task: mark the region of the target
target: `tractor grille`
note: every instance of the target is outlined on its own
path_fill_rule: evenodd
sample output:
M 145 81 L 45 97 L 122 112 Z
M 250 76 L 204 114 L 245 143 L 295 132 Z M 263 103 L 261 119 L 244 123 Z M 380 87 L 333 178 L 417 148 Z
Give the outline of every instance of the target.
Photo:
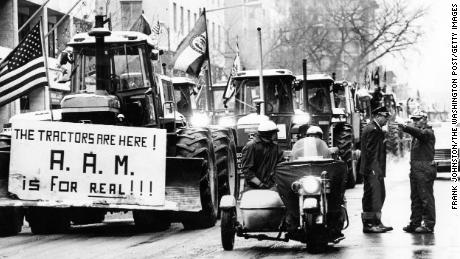
M 166 191 L 166 200 L 178 203 L 180 210 L 197 211 L 201 210 L 200 193 L 199 187 L 191 187 L 187 186 L 181 187 L 173 186 L 175 187 L 166 186 L 165 193 Z
M 434 156 L 434 160 L 450 160 L 451 158 L 451 154 L 450 149 L 436 149 L 435 152 Z

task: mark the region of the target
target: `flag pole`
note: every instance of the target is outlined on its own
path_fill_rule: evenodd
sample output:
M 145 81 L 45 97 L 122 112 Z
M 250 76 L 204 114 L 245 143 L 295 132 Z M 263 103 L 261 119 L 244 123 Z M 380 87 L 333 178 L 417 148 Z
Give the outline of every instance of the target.
M 211 110 L 212 118 L 214 118 L 214 100 L 212 92 L 212 81 L 211 64 L 209 50 L 209 39 L 207 26 L 206 9 L 207 8 L 203 8 L 203 12 L 205 23 L 206 46 L 206 54 L 208 62 L 206 86 L 207 90 L 205 93 L 207 94 L 207 98 L 208 108 L 209 109 Z
M 47 53 L 45 47 L 45 37 L 43 27 L 43 15 L 41 20 L 40 18 L 40 35 L 42 44 L 42 51 L 44 58 L 45 72 L 48 83 L 45 87 L 45 95 L 44 93 L 45 100 L 44 105 L 45 103 L 45 110 L 49 110 L 50 112 L 50 116 L 52 122 L 54 120 L 53 115 L 53 113 L 51 107 L 51 96 L 49 82 L 50 84 L 49 75 L 49 70 L 48 66 Z

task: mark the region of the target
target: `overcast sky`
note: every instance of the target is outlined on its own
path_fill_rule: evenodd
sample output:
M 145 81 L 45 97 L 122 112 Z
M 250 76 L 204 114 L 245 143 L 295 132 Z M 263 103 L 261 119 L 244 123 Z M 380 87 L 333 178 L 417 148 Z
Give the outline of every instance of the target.
M 399 56 L 393 57 L 389 57 L 384 60 L 384 65 L 390 70 L 394 70 L 398 76 L 398 79 L 403 82 L 408 82 L 411 87 L 421 89 L 422 99 L 429 100 L 435 100 L 442 103 L 449 99 L 450 85 L 450 35 L 451 3 L 460 3 L 460 1 L 417 0 L 412 0 L 411 3 L 419 5 L 421 4 L 427 7 L 428 13 L 422 19 L 420 24 L 425 32 L 425 34 L 419 43 L 411 50 L 404 53 L 404 59 Z

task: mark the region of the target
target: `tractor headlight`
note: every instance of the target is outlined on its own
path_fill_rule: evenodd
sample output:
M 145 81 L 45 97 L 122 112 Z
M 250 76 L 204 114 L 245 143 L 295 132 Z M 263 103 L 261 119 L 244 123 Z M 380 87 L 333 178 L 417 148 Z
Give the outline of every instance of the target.
M 293 123 L 296 124 L 301 124 L 299 125 L 308 124 L 310 121 L 310 115 L 307 113 L 303 113 L 305 114 L 297 114 L 293 116 Z
M 314 176 L 306 176 L 297 181 L 294 182 L 291 187 L 293 191 L 294 191 L 302 195 L 308 195 L 319 194 L 321 187 L 321 183 L 319 178 Z
M 196 113 L 191 117 L 191 121 L 190 122 L 193 126 L 198 127 L 205 127 L 209 125 L 210 123 L 210 119 L 207 114 L 203 113 Z
M 218 120 L 218 125 L 221 126 L 228 127 L 232 127 L 236 125 L 236 122 L 234 118 L 228 117 L 223 117 Z

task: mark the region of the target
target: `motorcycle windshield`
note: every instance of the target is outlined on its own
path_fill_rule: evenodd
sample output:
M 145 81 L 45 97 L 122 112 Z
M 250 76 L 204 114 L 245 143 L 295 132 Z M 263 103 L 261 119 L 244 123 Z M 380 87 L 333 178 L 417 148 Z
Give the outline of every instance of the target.
M 322 140 L 318 138 L 312 137 L 307 137 L 301 139 L 295 143 L 292 149 L 291 155 L 293 161 L 317 161 L 332 160 L 331 153 L 328 148 L 326 143 Z

